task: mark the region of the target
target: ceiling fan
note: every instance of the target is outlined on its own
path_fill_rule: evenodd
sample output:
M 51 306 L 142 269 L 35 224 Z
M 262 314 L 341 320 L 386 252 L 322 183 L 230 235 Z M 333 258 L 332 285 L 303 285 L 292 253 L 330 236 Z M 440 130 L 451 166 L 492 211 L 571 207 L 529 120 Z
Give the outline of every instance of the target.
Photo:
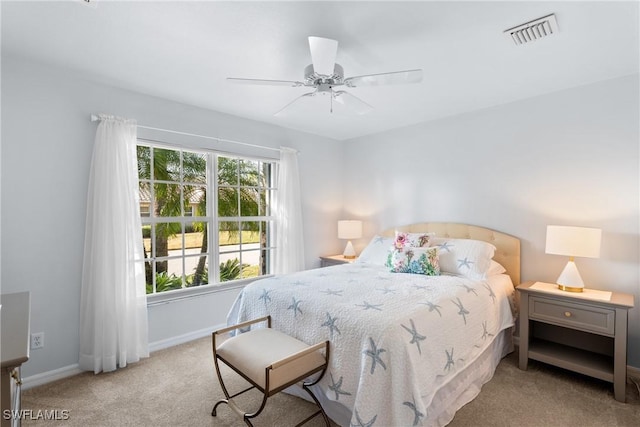
M 343 90 L 335 90 L 341 86 L 350 88 L 396 84 L 416 83 L 422 81 L 422 70 L 418 69 L 366 75 L 344 78 L 344 72 L 342 66 L 335 62 L 338 45 L 338 41 L 326 38 L 310 36 L 308 37 L 312 63 L 304 68 L 304 81 L 275 80 L 240 78 L 229 77 L 227 80 L 234 83 L 277 86 L 302 87 L 310 87 L 315 89 L 298 97 L 288 104 L 274 115 L 280 115 L 296 104 L 302 99 L 319 95 L 330 96 L 330 111 L 333 112 L 333 101 L 360 115 L 365 114 L 371 111 L 373 107 L 354 95 Z

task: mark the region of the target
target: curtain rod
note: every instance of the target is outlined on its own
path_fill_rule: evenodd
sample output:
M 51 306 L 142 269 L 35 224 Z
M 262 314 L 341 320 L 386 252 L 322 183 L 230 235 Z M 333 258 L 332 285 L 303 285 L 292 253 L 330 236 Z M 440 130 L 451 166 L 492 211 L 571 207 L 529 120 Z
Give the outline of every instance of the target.
M 281 149 L 264 146 L 221 138 L 197 134 L 178 131 L 166 129 L 147 126 L 137 124 L 138 129 L 139 128 L 158 131 L 181 135 L 186 136 L 190 136 L 202 138 L 212 140 L 219 142 L 224 142 L 242 145 L 256 148 L 276 151 L 281 153 Z M 91 122 L 99 121 L 100 117 L 95 114 L 91 114 Z

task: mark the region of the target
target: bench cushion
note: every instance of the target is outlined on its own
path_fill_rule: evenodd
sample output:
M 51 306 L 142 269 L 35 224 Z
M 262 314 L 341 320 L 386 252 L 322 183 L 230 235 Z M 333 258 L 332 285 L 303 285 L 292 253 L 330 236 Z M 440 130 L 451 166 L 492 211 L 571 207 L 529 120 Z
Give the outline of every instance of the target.
M 270 328 L 261 328 L 237 335 L 222 342 L 217 349 L 218 355 L 265 390 L 265 369 L 273 363 L 309 347 L 307 344 L 283 333 Z M 317 351 L 303 356 L 272 371 L 270 377 L 269 391 L 274 390 L 301 376 L 325 364 L 325 358 Z

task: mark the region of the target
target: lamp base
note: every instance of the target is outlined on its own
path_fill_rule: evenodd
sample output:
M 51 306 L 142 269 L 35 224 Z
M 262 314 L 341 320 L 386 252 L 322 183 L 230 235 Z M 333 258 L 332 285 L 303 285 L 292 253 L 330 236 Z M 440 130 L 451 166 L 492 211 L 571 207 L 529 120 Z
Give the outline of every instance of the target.
M 346 259 L 355 259 L 356 257 L 356 253 L 353 246 L 351 241 L 349 240 L 347 244 L 343 253 L 343 257 Z
M 569 292 L 574 292 L 578 293 L 583 292 L 583 289 L 585 288 L 579 287 L 573 287 L 561 285 L 558 285 L 558 289 Z
M 556 281 L 559 289 L 564 291 L 571 292 L 583 292 L 584 283 L 573 260 L 571 258 Z

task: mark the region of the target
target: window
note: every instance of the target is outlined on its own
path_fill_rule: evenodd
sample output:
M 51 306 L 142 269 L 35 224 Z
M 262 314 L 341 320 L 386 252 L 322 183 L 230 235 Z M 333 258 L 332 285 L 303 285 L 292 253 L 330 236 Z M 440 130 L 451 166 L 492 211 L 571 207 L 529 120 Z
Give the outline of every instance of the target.
M 206 150 L 191 150 L 149 145 L 139 142 L 137 149 L 143 242 L 146 283 L 148 294 L 205 285 L 219 285 L 225 282 L 270 274 L 272 254 L 271 237 L 273 226 L 271 203 L 275 189 L 272 183 L 277 162 L 229 156 Z

